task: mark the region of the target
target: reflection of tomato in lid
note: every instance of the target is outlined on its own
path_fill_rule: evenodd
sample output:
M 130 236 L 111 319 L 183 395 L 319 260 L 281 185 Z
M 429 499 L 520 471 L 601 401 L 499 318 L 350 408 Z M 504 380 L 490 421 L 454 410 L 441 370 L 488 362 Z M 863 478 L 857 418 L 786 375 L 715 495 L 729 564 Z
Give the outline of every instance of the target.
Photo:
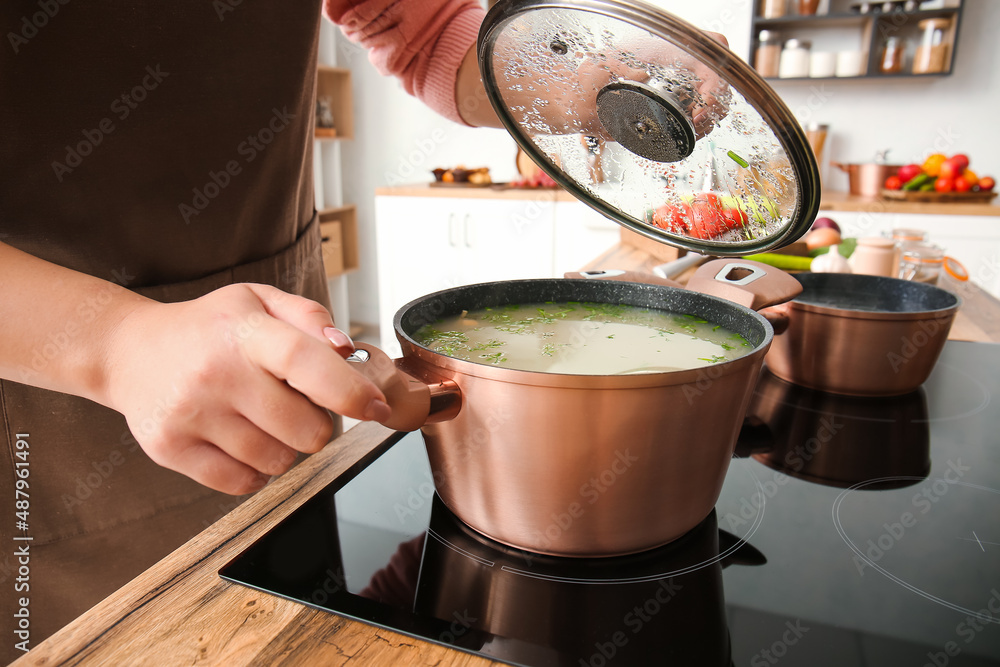
M 806 233 L 819 207 L 819 173 L 802 129 L 780 98 L 748 65 L 698 29 L 654 7 L 631 1 L 599 0 L 570 4 L 548 0 L 502 0 L 489 11 L 479 35 L 479 63 L 487 93 L 502 122 L 531 160 L 575 196 L 621 225 L 655 240 L 707 254 L 741 255 L 785 246 Z M 594 154 L 600 155 L 600 168 L 595 168 Z

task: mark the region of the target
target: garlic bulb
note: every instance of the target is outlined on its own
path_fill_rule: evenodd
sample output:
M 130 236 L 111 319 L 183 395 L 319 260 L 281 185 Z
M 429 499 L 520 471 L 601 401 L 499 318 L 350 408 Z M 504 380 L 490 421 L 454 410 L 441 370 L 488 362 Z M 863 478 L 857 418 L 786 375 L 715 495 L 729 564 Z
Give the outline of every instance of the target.
M 826 273 L 852 273 L 848 260 L 839 253 L 839 246 L 835 244 L 830 246 L 828 252 L 814 258 L 810 266 L 811 272 Z

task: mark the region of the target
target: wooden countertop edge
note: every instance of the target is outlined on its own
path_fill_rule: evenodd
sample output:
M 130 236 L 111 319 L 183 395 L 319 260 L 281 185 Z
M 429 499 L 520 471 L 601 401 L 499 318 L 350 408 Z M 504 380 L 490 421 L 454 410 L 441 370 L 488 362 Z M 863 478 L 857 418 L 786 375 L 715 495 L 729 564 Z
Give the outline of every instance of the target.
M 393 432 L 375 423 L 361 423 L 278 479 L 223 518 L 16 661 L 13 665 L 75 664 L 267 664 L 464 665 L 483 667 L 499 663 L 324 612 L 222 580 L 216 571 L 350 467 L 372 452 L 374 443 L 381 443 Z

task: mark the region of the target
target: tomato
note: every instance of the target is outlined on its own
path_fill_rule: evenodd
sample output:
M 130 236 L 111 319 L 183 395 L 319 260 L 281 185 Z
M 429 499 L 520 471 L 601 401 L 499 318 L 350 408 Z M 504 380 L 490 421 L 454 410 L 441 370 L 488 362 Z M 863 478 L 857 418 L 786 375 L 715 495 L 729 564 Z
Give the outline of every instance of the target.
M 938 177 L 941 165 L 947 159 L 945 155 L 938 153 L 937 154 L 933 154 L 927 158 L 922 166 L 924 172 L 933 177 Z
M 900 176 L 889 176 L 886 180 L 884 184 L 885 189 L 890 190 L 899 190 L 902 188 L 903 180 Z
M 922 172 L 923 170 L 921 166 L 916 164 L 908 164 L 899 169 L 896 175 L 900 179 L 901 183 L 905 183 Z M 898 188 L 892 188 L 886 185 L 886 189 L 900 189 Z
M 731 223 L 731 227 L 740 226 L 747 224 L 749 220 L 747 213 L 739 208 L 729 208 L 724 210 L 724 215 Z
M 954 178 L 940 177 L 934 182 L 934 188 L 937 192 L 944 193 L 951 192 L 954 187 Z
M 654 211 L 652 219 L 653 225 L 662 229 L 676 233 L 684 233 L 687 227 L 683 211 L 679 207 L 667 204 L 660 207 Z
M 963 171 L 969 167 L 970 161 L 968 157 L 964 154 L 955 154 L 948 160 L 959 167 L 959 174 Z
M 972 185 L 964 176 L 960 176 L 954 179 L 954 188 L 955 192 L 967 192 L 972 189 Z
M 961 176 L 969 182 L 972 187 L 978 186 L 979 178 L 971 169 L 966 169 L 962 172 Z
M 995 186 L 995 181 L 993 177 L 985 176 L 981 178 L 980 177 L 978 185 L 981 191 L 991 191 Z
M 940 166 L 938 174 L 939 178 L 953 179 L 959 176 L 961 172 L 956 165 L 948 160 L 945 160 Z

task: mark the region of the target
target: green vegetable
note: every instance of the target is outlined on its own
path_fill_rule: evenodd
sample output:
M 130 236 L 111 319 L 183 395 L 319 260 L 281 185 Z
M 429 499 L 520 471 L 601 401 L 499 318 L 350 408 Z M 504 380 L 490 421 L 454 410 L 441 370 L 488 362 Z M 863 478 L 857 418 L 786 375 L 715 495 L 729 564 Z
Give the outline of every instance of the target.
M 921 188 L 925 184 L 929 183 L 933 186 L 934 178 L 926 173 L 921 173 L 912 178 L 904 184 L 903 183 L 902 189 L 908 191 L 915 191 Z
M 753 254 L 745 256 L 745 259 L 756 261 L 781 269 L 788 270 L 809 270 L 812 262 L 812 257 L 803 257 L 773 253 L 763 253 L 759 254 Z
M 857 239 L 852 237 L 843 238 L 838 246 L 839 253 L 846 258 L 850 258 L 856 247 L 857 243 Z M 809 252 L 810 256 L 814 258 L 828 253 L 830 247 L 820 247 Z
M 749 164 L 746 160 L 730 150 L 727 155 L 740 166 L 744 168 L 748 168 Z
M 935 191 L 935 186 L 934 182 L 928 182 L 930 183 L 925 183 L 920 186 L 919 191 L 924 192 L 931 191 Z

